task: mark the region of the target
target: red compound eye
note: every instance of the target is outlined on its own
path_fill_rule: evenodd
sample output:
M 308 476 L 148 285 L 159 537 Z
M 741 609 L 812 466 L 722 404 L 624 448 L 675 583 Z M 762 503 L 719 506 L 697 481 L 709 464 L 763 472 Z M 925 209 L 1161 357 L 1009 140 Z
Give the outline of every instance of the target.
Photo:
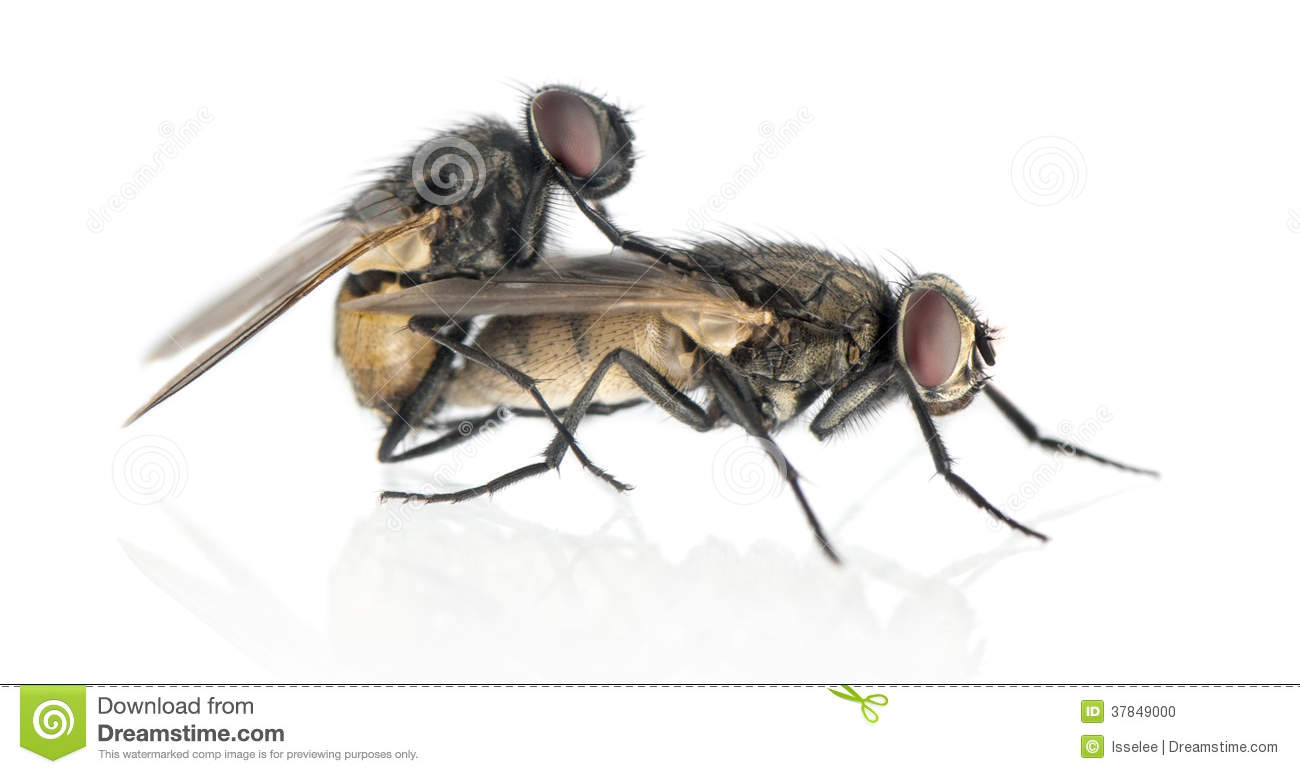
M 906 363 L 917 382 L 928 389 L 942 385 L 955 370 L 961 347 L 961 331 L 955 311 L 943 295 L 932 290 L 921 290 L 910 295 L 905 312 L 903 335 L 903 346 Z
M 533 123 L 542 146 L 570 174 L 580 178 L 589 176 L 597 170 L 602 159 L 602 142 L 595 115 L 585 101 L 576 95 L 560 90 L 549 90 L 539 94 L 533 99 L 531 107 Z

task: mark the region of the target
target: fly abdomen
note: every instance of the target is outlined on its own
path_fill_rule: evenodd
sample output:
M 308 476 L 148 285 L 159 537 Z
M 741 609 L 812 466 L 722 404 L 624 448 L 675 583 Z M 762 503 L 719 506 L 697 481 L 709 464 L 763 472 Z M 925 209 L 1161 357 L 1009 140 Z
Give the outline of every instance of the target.
M 438 347 L 433 341 L 408 329 L 409 316 L 405 315 L 346 310 L 341 305 L 354 299 L 401 289 L 403 285 L 396 274 L 380 271 L 349 275 L 342 286 L 336 302 L 335 347 L 359 403 L 390 417 L 396 413 L 407 396 L 414 390 L 433 361 Z
M 682 390 L 694 385 L 693 352 L 689 351 L 681 329 L 656 314 L 624 313 L 603 315 L 551 315 L 522 318 L 501 316 L 490 319 L 476 339 L 474 344 L 493 357 L 535 378 L 546 401 L 554 407 L 568 406 L 603 359 L 617 349 L 627 349 L 645 360 L 674 386 Z M 504 405 L 516 408 L 530 408 L 535 405 L 532 398 L 504 375 L 470 361 L 447 388 L 446 399 L 449 405 L 472 407 Z M 594 401 L 603 404 L 615 404 L 644 398 L 644 394 L 621 369 L 615 369 L 602 381 Z

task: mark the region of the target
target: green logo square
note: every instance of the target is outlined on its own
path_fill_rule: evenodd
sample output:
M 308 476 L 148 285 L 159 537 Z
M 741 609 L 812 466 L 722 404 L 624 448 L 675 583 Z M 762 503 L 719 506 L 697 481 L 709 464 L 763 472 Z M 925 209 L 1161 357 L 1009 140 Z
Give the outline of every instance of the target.
M 84 747 L 86 738 L 86 687 L 79 685 L 25 685 L 20 687 L 19 737 L 21 746 L 49 759 L 54 760 Z
M 1081 735 L 1081 758 L 1104 758 L 1104 736 L 1100 735 Z
M 1100 723 L 1104 722 L 1104 701 L 1100 700 L 1081 700 L 1081 721 L 1085 723 Z

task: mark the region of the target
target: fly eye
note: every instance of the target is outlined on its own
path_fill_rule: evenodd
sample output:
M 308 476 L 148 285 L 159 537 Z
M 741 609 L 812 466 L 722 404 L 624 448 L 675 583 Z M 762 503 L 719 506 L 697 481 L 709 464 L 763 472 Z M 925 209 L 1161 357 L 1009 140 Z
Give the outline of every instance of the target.
M 578 95 L 564 90 L 550 89 L 535 95 L 530 104 L 531 120 L 542 149 L 568 173 L 579 178 L 585 178 L 596 172 L 602 161 L 603 143 L 596 117 L 591 107 Z
M 931 290 L 921 290 L 911 294 L 907 302 L 902 337 L 905 361 L 914 378 L 924 387 L 931 388 L 940 386 L 951 376 L 956 367 L 962 344 L 962 334 L 955 310 L 942 294 Z

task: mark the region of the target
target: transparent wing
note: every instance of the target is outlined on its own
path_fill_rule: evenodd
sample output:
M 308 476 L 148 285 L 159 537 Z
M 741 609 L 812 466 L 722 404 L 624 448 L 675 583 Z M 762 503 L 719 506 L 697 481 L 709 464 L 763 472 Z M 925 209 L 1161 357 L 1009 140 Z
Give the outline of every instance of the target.
M 192 361 L 126 420 L 127 426 L 202 375 L 338 271 L 374 250 L 416 233 L 434 223 L 442 214 L 441 208 L 433 208 L 419 215 L 409 217 L 394 224 L 364 233 L 358 221 L 344 221 L 268 267 L 267 272 L 243 284 L 180 326 L 173 334 L 177 340 L 195 341 L 212 331 L 239 318 L 245 318 L 234 330 L 216 342 Z
M 617 252 L 612 255 L 545 261 L 542 265 L 484 280 L 453 278 L 434 281 L 391 293 L 371 295 L 343 305 L 350 310 L 460 319 L 489 315 L 524 316 L 558 314 L 596 314 L 626 312 L 658 312 L 726 319 L 748 325 L 770 323 L 770 313 L 741 302 L 730 288 L 698 275 L 687 275 L 631 253 Z
M 307 276 L 311 275 L 364 235 L 361 224 L 348 220 L 337 223 L 314 235 L 300 245 L 263 267 L 237 286 L 199 311 L 167 333 L 146 356 L 151 361 L 165 358 L 176 354 L 276 298 L 287 294 Z
M 414 214 L 390 192 L 376 188 L 362 194 L 349 208 L 344 218 L 313 233 L 298 245 L 274 259 L 239 285 L 213 301 L 164 335 L 146 357 L 150 361 L 170 357 L 271 302 L 292 292 L 303 280 L 312 276 L 353 244 L 370 233 L 400 223 Z

